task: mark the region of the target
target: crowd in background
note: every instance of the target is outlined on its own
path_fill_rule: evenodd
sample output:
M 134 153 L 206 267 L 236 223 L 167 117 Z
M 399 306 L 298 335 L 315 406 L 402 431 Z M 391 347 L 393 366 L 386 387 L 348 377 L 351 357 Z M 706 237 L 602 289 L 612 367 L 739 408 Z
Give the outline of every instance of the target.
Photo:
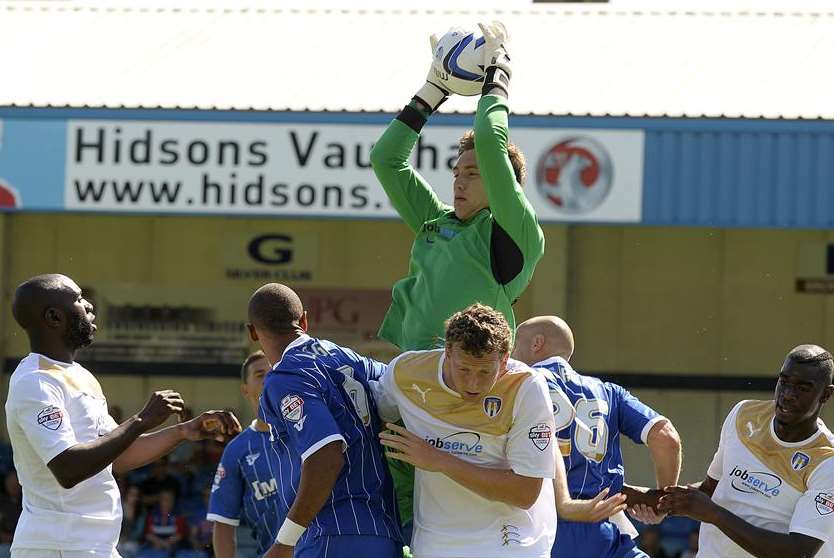
M 206 519 L 212 481 L 223 451 L 223 445 L 211 439 L 197 443 L 182 444 L 166 457 L 138 470 L 116 477 L 122 494 L 123 516 L 121 533 L 118 549 L 123 558 L 212 558 L 212 523 Z M 116 407 L 110 410 L 117 422 L 121 422 L 121 410 Z M 189 420 L 193 414 L 187 408 L 181 420 Z
M 123 558 L 213 558 L 212 541 L 212 523 L 206 519 L 208 502 L 214 475 L 224 447 L 211 439 L 198 443 L 180 445 L 167 457 L 147 466 L 117 477 L 122 495 L 123 519 L 118 549 Z M 668 518 L 658 526 L 648 527 L 641 531 L 640 546 L 651 558 L 694 558 L 697 551 L 697 534 L 695 522 L 684 518 Z M 3 480 L 3 490 L 0 494 L 0 558 L 7 556 L 21 509 L 22 493 L 12 461 L 11 445 L 0 444 L 0 476 Z M 254 558 L 254 544 L 251 540 L 248 528 L 242 527 L 238 537 L 239 558 Z M 119 424 L 123 420 L 121 409 L 114 405 L 110 413 Z M 191 417 L 187 408 L 185 420 Z
M 212 548 L 212 523 L 206 519 L 208 501 L 213 478 L 224 446 L 212 439 L 197 443 L 181 444 L 166 458 L 124 475 L 116 475 L 122 496 L 123 518 L 118 549 L 123 558 L 210 558 L 214 556 Z M 13 466 L 11 446 L 0 443 L 0 473 L 4 481 L 4 490 L 0 496 L 0 558 L 7 556 L 21 509 L 21 489 Z M 241 558 L 253 557 L 248 529 L 244 528 L 239 537 Z M 122 411 L 115 405 L 110 413 L 118 423 L 122 421 Z M 187 409 L 185 420 L 191 417 Z

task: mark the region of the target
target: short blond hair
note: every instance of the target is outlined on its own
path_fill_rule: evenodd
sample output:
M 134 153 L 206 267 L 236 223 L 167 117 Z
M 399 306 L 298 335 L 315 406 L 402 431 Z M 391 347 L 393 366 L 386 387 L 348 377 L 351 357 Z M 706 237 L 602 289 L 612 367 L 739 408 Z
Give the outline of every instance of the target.
M 526 161 L 525 157 L 518 146 L 508 141 L 507 147 L 508 155 L 513 168 L 514 173 L 519 185 L 524 186 L 527 176 Z M 475 148 L 475 135 L 474 130 L 469 130 L 459 139 L 458 150 L 458 157 L 464 152 Z
M 454 314 L 446 321 L 445 342 L 447 349 L 457 344 L 466 353 L 479 358 L 486 354 L 493 353 L 506 354 L 510 351 L 512 340 L 512 334 L 508 323 L 504 315 L 490 307 L 479 303 L 476 303 Z

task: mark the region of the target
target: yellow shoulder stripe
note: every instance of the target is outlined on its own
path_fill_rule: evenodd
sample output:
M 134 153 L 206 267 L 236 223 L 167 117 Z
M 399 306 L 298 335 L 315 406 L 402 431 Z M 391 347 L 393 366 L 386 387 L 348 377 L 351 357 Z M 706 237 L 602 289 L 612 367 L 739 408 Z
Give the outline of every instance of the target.
M 441 384 L 439 378 L 443 354 L 442 350 L 417 352 L 403 357 L 396 363 L 394 371 L 396 384 L 405 397 L 415 405 L 423 409 L 439 421 L 479 433 L 498 436 L 507 434 L 511 430 L 513 419 L 513 410 L 517 394 L 524 381 L 533 375 L 529 370 L 510 370 L 501 377 L 490 392 L 478 401 L 467 401 L 449 391 Z
M 814 470 L 827 459 L 834 457 L 834 449 L 826 436 L 820 435 L 804 446 L 786 447 L 775 441 L 771 432 L 771 426 L 775 413 L 775 401 L 752 401 L 744 403 L 738 412 L 736 419 L 736 429 L 739 440 L 769 469 L 798 491 L 804 493 L 807 489 L 807 481 Z
M 104 398 L 103 392 L 99 383 L 92 374 L 85 371 L 81 372 L 73 372 L 45 359 L 39 358 L 39 370 L 43 372 L 47 373 L 63 382 L 69 389 L 75 392 L 82 393 L 99 398 Z

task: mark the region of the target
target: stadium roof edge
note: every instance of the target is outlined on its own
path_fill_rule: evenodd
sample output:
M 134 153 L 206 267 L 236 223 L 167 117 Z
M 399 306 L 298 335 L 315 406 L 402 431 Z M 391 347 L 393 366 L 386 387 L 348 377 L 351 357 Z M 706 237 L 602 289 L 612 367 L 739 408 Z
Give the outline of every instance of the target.
M 732 118 L 808 120 L 834 120 L 834 107 L 827 92 L 834 90 L 834 11 L 766 10 L 664 10 L 566 6 L 502 11 L 419 9 L 357 9 L 242 7 L 108 7 L 103 5 L 0 1 L 0 34 L 10 55 L 0 59 L 4 85 L 0 90 L 0 106 L 35 108 L 81 108 L 330 112 L 397 112 L 418 86 L 428 60 L 427 34 L 465 21 L 494 16 L 505 20 L 514 37 L 511 47 L 514 67 L 511 104 L 515 114 L 539 116 L 666 118 Z M 449 114 L 471 114 L 475 104 L 471 98 L 453 97 L 442 109 Z M 286 53 L 287 45 L 298 51 L 312 41 L 317 44 L 300 57 Z
M 102 110 L 109 111 L 168 111 L 211 112 L 218 111 L 236 113 L 266 113 L 283 112 L 337 114 L 396 114 L 395 110 L 364 108 L 357 109 L 343 108 L 326 108 L 318 110 L 307 108 L 300 109 L 275 107 L 270 108 L 201 106 L 160 106 L 96 105 L 56 105 L 14 104 L 4 105 L 0 104 L 0 110 L 28 109 L 66 111 Z M 586 113 L 538 113 L 513 111 L 512 115 L 518 117 L 591 118 L 651 119 L 679 120 L 735 120 L 784 121 L 828 121 L 832 119 L 820 117 L 799 117 L 752 115 L 743 116 L 721 114 L 717 115 L 707 114 L 681 115 L 658 114 Z M 455 110 L 442 113 L 449 115 L 471 116 L 475 112 Z
M 21 2 L 0 0 L 0 10 L 29 12 L 122 13 L 169 13 L 246 14 L 251 13 L 274 14 L 344 15 L 389 14 L 393 15 L 402 14 L 414 15 L 423 14 L 456 15 L 487 15 L 484 10 L 461 9 L 343 8 L 290 8 L 226 6 L 222 7 L 200 6 L 156 6 L 138 3 L 134 6 L 116 6 L 105 4 L 75 2 L 68 4 L 56 4 L 47 0 Z M 695 16 L 716 17 L 736 16 L 741 17 L 834 17 L 834 10 L 828 11 L 815 9 L 805 10 L 756 10 L 744 9 L 714 10 L 635 8 L 627 9 L 612 6 L 572 5 L 553 6 L 531 5 L 528 9 L 490 10 L 488 15 L 500 16 L 504 14 L 585 16 L 604 15 L 631 16 L 672 16 L 691 17 Z

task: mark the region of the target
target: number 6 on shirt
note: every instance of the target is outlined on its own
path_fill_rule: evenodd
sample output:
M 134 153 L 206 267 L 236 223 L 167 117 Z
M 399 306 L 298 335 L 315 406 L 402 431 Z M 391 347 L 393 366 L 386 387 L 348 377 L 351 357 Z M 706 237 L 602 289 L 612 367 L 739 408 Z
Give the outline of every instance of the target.
M 369 425 L 371 420 L 371 416 L 366 392 L 362 384 L 354 378 L 354 369 L 347 365 L 338 368 L 337 370 L 343 374 L 345 378 L 342 385 L 349 396 L 360 418 L 365 426 Z
M 556 425 L 556 432 L 560 432 L 571 425 L 575 420 L 576 426 L 573 437 L 573 442 L 576 446 L 578 451 L 586 458 L 597 463 L 601 462 L 607 452 L 608 430 L 606 419 L 609 411 L 607 402 L 599 399 L 579 399 L 574 407 L 563 390 L 551 388 L 550 394 L 553 405 L 554 417 Z M 559 446 L 563 456 L 570 454 L 571 439 L 559 438 Z

